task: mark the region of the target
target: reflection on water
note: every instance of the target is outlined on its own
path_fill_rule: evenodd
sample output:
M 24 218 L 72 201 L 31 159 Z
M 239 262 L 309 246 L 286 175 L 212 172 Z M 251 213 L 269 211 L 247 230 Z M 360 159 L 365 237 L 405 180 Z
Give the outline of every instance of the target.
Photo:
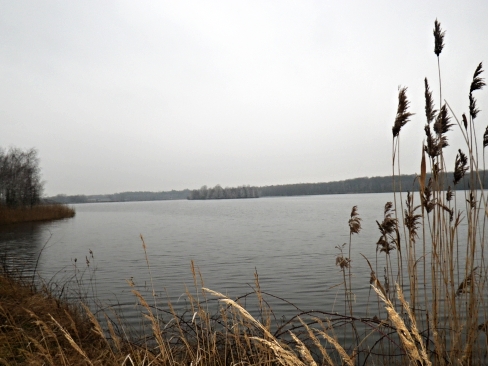
M 32 275 L 35 266 L 42 249 L 48 242 L 50 235 L 48 226 L 44 223 L 22 223 L 24 224 L 6 225 L 0 226 L 1 263 L 9 270 L 16 270 L 27 276 Z

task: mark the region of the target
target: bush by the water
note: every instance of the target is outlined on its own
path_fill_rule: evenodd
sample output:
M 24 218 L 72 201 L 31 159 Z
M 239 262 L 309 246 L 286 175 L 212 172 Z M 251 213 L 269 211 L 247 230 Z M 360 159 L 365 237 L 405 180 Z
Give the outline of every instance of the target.
M 11 148 L 6 152 L 0 148 L 0 224 L 11 224 L 21 222 L 53 220 L 74 217 L 75 213 L 74 209 L 64 205 L 58 204 L 43 204 L 41 199 L 43 188 L 43 184 L 41 180 L 41 172 L 39 164 L 39 158 L 35 149 L 23 150 L 16 148 Z

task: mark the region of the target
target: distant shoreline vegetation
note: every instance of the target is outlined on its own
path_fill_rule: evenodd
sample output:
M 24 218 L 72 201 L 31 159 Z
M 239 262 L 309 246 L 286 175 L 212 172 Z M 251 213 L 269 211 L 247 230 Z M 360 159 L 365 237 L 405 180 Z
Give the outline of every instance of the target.
M 57 204 L 46 204 L 42 198 L 43 184 L 41 178 L 41 172 L 37 150 L 33 149 L 24 150 L 12 147 L 6 151 L 0 148 L 0 225 L 24 222 L 41 221 L 45 221 L 69 218 L 75 216 L 75 211 L 71 208 L 64 205 Z
M 187 198 L 189 200 L 201 200 L 224 199 L 235 199 L 254 198 L 258 198 L 259 196 L 258 188 L 249 186 L 230 187 L 222 188 L 219 184 L 212 188 L 209 188 L 205 185 L 198 190 L 192 190 L 190 194 Z
M 248 187 L 257 191 L 257 197 L 320 195 L 341 194 L 374 193 L 387 193 L 395 191 L 409 192 L 419 192 L 418 181 L 415 174 L 395 176 L 395 188 L 393 184 L 392 176 L 370 177 L 364 177 L 331 182 L 286 184 L 256 187 Z M 78 203 L 115 202 L 148 201 L 196 199 L 207 199 L 205 198 L 191 198 L 196 192 L 200 193 L 203 187 L 199 190 L 191 190 L 187 189 L 178 191 L 174 190 L 163 192 L 125 192 L 113 194 L 89 195 L 66 195 L 62 194 L 47 198 L 48 202 L 69 204 Z M 471 177 L 469 173 L 454 187 L 452 183 L 454 179 L 453 173 L 446 173 L 446 186 L 440 189 L 447 190 L 449 185 L 456 190 L 468 190 Z M 484 187 L 488 187 L 488 171 L 479 171 Z M 245 197 L 235 197 L 233 193 L 221 198 L 247 198 Z M 224 190 L 237 190 L 241 187 L 233 188 L 220 188 Z M 479 182 L 475 179 L 476 185 L 475 189 L 479 189 Z M 209 191 L 216 188 L 207 188 L 207 196 Z M 427 182 L 431 176 L 427 174 Z

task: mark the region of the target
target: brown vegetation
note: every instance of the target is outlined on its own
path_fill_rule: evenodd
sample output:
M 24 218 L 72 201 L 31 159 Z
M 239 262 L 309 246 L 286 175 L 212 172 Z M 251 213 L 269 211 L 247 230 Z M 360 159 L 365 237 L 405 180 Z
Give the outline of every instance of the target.
M 103 348 L 97 336 L 93 333 L 91 325 L 78 309 L 53 297 L 46 291 L 37 291 L 32 286 L 7 276 L 1 275 L 0 280 L 0 339 L 0 364 L 7 365 L 74 365 L 93 364 L 85 361 L 70 343 L 75 342 L 79 344 L 88 359 L 96 360 L 101 358 Z M 70 333 L 71 340 L 64 335 Z
M 65 205 L 57 204 L 47 204 L 45 205 L 37 205 L 30 207 L 7 207 L 0 204 L 0 224 L 10 224 L 23 222 L 57 220 L 58 219 L 70 218 L 75 216 L 75 210 Z

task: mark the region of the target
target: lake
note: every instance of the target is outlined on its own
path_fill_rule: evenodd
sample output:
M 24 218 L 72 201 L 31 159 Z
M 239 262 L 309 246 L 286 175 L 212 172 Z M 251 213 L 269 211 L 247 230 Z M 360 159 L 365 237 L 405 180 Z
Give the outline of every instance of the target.
M 335 262 L 339 252 L 338 246 L 349 242 L 349 220 L 352 207 L 357 204 L 362 223 L 361 233 L 352 236 L 352 280 L 355 297 L 355 316 L 372 316 L 378 313 L 377 306 L 369 307 L 372 299 L 376 301 L 377 297 L 370 289 L 370 270 L 361 254 L 365 255 L 374 265 L 378 254 L 377 276 L 382 279 L 386 255 L 376 253 L 376 244 L 380 235 L 375 220 L 382 221 L 385 202 L 393 201 L 393 193 L 262 198 L 237 200 L 127 202 L 123 203 L 98 203 L 74 205 L 76 216 L 72 219 L 47 223 L 25 224 L 0 228 L 0 241 L 4 262 L 21 270 L 28 276 L 35 267 L 43 281 L 59 291 L 69 281 L 66 291 L 71 298 L 82 295 L 97 302 L 98 306 L 117 305 L 127 321 L 137 325 L 141 315 L 135 306 L 136 300 L 127 281 L 131 280 L 143 292 L 150 294 L 151 282 L 163 308 L 169 299 L 177 309 L 185 307 L 185 287 L 195 293 L 191 265 L 192 260 L 201 273 L 205 286 L 234 298 L 252 292 L 255 286 L 253 273 L 258 272 L 261 290 L 273 295 L 268 300 L 277 318 L 287 319 L 302 311 L 317 310 L 344 313 L 344 293 L 342 272 Z M 147 248 L 147 263 L 141 240 L 142 234 Z M 394 250 L 392 260 L 398 255 Z

